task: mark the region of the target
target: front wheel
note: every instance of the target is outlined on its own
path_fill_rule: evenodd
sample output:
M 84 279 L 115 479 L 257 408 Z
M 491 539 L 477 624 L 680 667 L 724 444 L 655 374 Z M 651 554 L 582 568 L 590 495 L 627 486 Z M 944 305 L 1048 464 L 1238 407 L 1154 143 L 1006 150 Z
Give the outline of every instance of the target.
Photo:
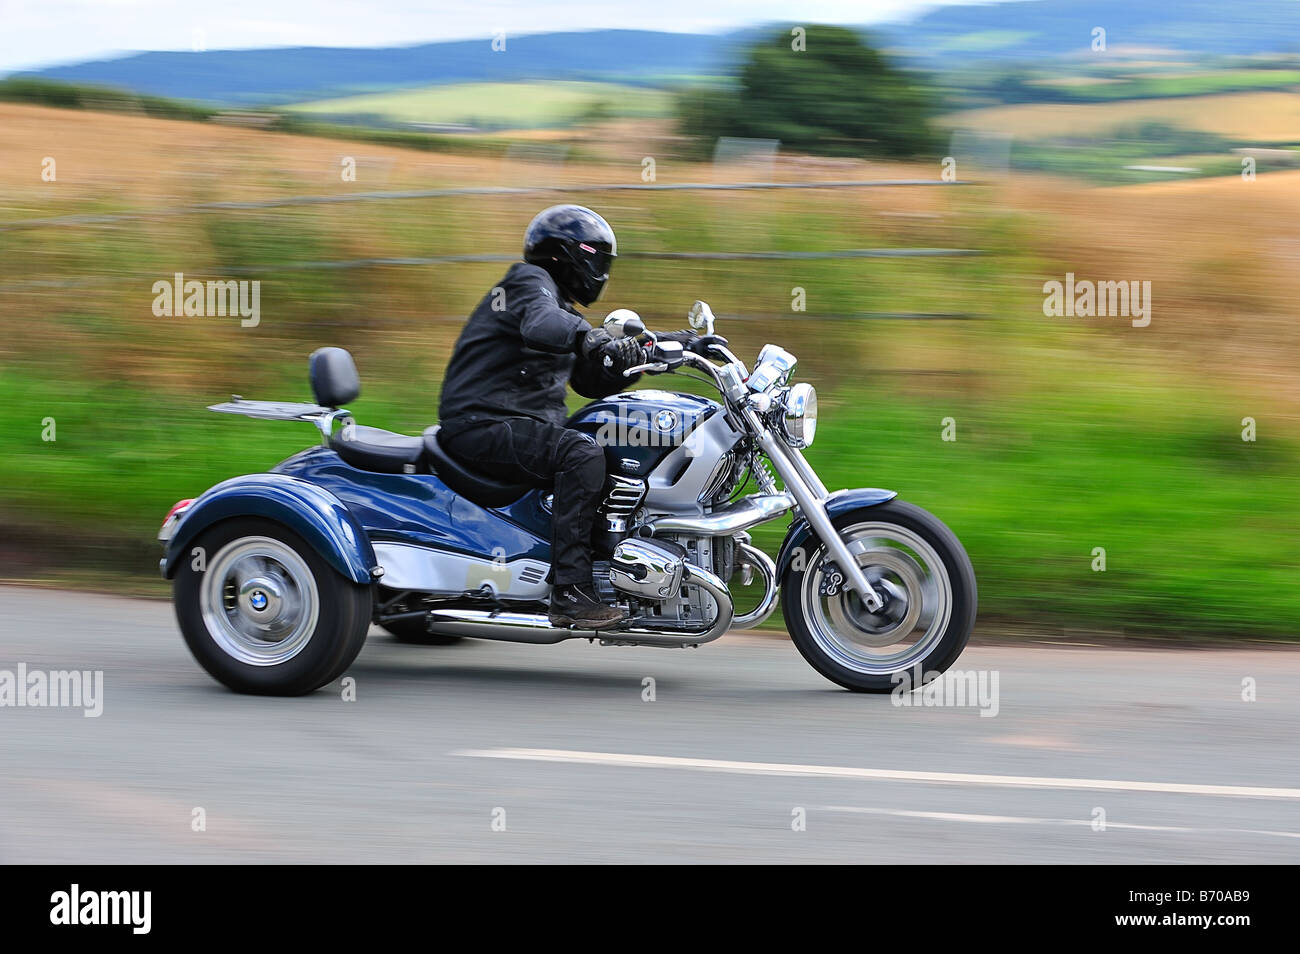
M 337 572 L 303 539 L 281 524 L 258 518 L 236 518 L 213 525 L 196 538 L 192 559 L 180 564 L 173 585 L 175 611 L 184 639 L 197 661 L 215 679 L 237 692 L 284 696 L 307 694 L 339 677 L 353 661 L 364 643 L 370 622 L 372 603 L 370 586 L 354 583 Z
M 843 573 L 830 562 L 826 551 L 815 536 L 808 539 L 811 552 L 794 553 L 782 578 L 782 601 L 786 625 L 796 647 L 813 668 L 830 680 L 850 690 L 885 693 L 898 687 L 905 672 L 913 688 L 947 670 L 963 650 L 974 626 L 977 606 L 976 582 L 970 561 L 959 540 L 943 523 L 923 509 L 897 499 L 887 503 L 842 514 L 832 521 L 846 546 L 886 604 L 874 613 L 865 608 L 856 592 L 843 588 Z

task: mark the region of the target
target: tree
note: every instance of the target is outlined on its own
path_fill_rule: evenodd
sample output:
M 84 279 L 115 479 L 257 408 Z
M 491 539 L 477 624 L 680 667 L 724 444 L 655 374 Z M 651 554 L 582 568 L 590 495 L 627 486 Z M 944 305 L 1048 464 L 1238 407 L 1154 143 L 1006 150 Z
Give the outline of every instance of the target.
M 693 93 L 678 99 L 682 131 L 689 135 L 736 135 L 780 139 L 786 148 L 832 155 L 906 156 L 928 151 L 936 141 L 926 121 L 933 110 L 926 92 L 851 29 L 831 26 L 809 26 L 801 37 L 786 29 L 769 35 L 747 50 L 734 92 Z

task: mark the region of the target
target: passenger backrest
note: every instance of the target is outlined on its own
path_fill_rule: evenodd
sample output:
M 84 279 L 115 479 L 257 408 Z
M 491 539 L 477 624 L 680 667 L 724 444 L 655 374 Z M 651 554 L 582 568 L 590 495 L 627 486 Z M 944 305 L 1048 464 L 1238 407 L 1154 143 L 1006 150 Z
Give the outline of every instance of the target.
M 356 399 L 360 392 L 359 376 L 352 356 L 347 350 L 335 347 L 317 349 L 309 358 L 309 374 L 312 390 L 317 403 L 330 408 L 338 408 Z

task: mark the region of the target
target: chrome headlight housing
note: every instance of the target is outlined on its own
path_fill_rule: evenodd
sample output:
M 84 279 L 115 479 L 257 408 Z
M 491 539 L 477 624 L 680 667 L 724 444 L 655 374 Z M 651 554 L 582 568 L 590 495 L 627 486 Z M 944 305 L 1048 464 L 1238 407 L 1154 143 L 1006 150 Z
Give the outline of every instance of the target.
M 778 422 L 781 433 L 787 443 L 796 448 L 805 448 L 811 445 L 814 439 L 818 414 L 816 392 L 812 385 L 805 383 L 799 383 L 788 389 L 784 396 L 779 413 Z
M 749 389 L 758 393 L 766 392 L 775 385 L 784 385 L 793 373 L 797 363 L 795 356 L 784 349 L 772 344 L 767 344 L 761 349 L 754 369 L 746 382 Z

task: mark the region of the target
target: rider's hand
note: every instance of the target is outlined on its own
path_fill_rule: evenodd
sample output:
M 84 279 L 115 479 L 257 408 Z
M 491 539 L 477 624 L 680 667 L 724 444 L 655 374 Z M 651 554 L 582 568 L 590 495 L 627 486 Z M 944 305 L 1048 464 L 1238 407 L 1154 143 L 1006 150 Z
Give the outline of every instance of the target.
M 644 362 L 645 352 L 641 345 L 633 338 L 614 338 L 602 328 L 594 328 L 586 333 L 580 346 L 580 352 L 585 360 L 595 362 L 598 366 L 618 373 Z
M 609 333 L 602 328 L 598 327 L 588 330 L 578 343 L 578 352 L 585 360 L 593 360 L 598 352 L 604 347 L 615 340 Z
M 620 338 L 612 340 L 600 348 L 600 362 L 601 366 L 613 372 L 620 373 L 645 362 L 646 358 L 646 351 L 634 338 Z

